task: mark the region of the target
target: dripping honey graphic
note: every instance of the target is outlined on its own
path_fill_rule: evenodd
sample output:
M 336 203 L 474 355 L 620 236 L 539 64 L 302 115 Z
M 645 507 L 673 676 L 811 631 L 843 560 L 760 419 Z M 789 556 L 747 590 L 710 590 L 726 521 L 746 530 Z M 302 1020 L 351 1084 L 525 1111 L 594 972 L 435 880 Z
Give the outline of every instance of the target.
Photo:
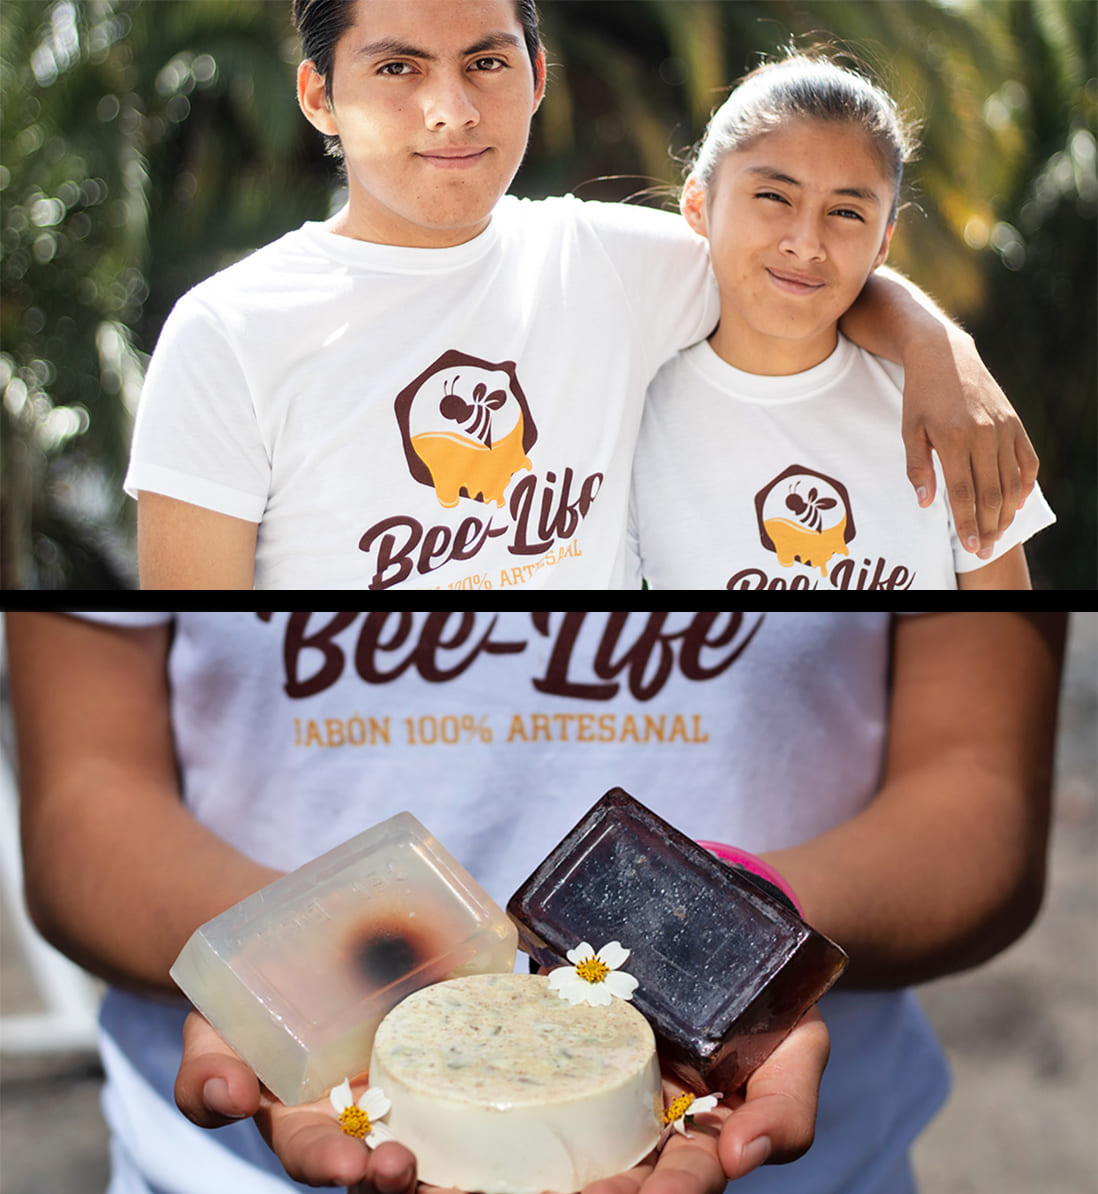
M 412 449 L 428 470 L 440 504 L 448 509 L 455 506 L 462 495 L 487 503 L 492 501 L 501 508 L 504 504 L 504 493 L 515 472 L 532 467 L 523 447 L 524 427 L 521 417 L 514 428 L 501 439 L 488 445 L 453 432 L 427 432 L 411 437 Z
M 797 522 L 783 519 L 769 519 L 764 523 L 765 529 L 772 541 L 780 563 L 787 567 L 798 561 L 809 567 L 817 567 L 825 579 L 828 574 L 828 564 L 834 555 L 848 556 L 849 552 L 845 540 L 846 521 L 845 516 L 838 524 L 823 531 L 808 531 Z

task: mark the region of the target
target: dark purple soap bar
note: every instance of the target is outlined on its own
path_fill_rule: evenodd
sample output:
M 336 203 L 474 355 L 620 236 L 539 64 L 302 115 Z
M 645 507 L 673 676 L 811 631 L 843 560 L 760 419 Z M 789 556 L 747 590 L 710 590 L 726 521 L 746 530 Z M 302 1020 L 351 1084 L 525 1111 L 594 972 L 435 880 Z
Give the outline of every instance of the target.
M 510 899 L 507 910 L 518 927 L 521 948 L 543 966 L 566 965 L 565 952 L 585 940 L 596 950 L 615 939 L 632 952 L 622 969 L 639 980 L 632 1002 L 651 1022 L 665 1066 L 693 1090 L 735 1091 L 841 974 L 848 958 L 834 942 L 811 928 L 786 903 L 697 844 L 620 789 L 613 789 L 594 805 Z

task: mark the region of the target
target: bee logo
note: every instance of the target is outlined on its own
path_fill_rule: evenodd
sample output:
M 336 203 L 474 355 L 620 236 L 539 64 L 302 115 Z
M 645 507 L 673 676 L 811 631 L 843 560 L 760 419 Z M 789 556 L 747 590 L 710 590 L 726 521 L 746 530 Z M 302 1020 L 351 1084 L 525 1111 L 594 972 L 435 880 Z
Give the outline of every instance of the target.
M 776 553 L 781 564 L 787 567 L 797 562 L 810 567 L 818 567 L 825 578 L 833 555 L 849 556 L 847 545 L 855 536 L 854 521 L 846 488 L 837 480 L 800 465 L 792 465 L 756 494 L 755 501 L 760 539 L 764 547 Z
M 497 389 L 490 392 L 485 382 L 477 382 L 473 389 L 471 400 L 467 402 L 455 391 L 460 380 L 460 375 L 452 379 L 449 390 L 444 384 L 444 396 L 440 404 L 440 412 L 444 418 L 462 424 L 468 424 L 462 428 L 469 434 L 474 436 L 488 448 L 492 448 L 492 413 L 505 406 L 507 394 L 503 389 Z
M 793 512 L 797 520 L 808 529 L 817 532 L 821 530 L 823 513 L 836 507 L 837 503 L 834 498 L 820 496 L 818 486 L 811 486 L 806 499 L 794 490 L 787 495 L 785 501 L 786 507 Z
M 514 362 L 489 362 L 456 350 L 446 351 L 396 396 L 395 409 L 410 473 L 418 482 L 433 487 L 441 505 L 450 509 L 462 498 L 504 506 L 506 488 L 517 471 L 532 468 L 528 453 L 537 439 L 537 431 L 518 379 Z

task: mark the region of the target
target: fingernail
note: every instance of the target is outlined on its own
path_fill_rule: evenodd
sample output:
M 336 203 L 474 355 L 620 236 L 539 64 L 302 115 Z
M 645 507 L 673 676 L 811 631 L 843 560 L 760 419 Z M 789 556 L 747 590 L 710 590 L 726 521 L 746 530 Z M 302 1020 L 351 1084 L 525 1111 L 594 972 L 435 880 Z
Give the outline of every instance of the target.
M 765 1163 L 771 1152 L 772 1146 L 769 1137 L 762 1136 L 748 1143 L 742 1150 L 739 1176 L 742 1176 Z
M 232 1106 L 232 1102 L 227 1081 L 219 1076 L 207 1080 L 203 1087 L 203 1100 L 207 1107 L 218 1114 L 228 1117 L 237 1119 L 244 1118 L 243 1114 L 238 1111 Z
M 977 553 L 978 558 L 985 561 L 990 559 L 993 554 L 993 548 L 988 547 L 980 549 Z
M 974 553 L 979 551 L 980 547 L 980 541 L 978 537 L 974 535 L 969 537 L 965 541 L 966 550 Z
M 374 1183 L 375 1187 L 379 1192 L 386 1191 L 395 1194 L 410 1189 L 415 1183 L 415 1164 L 410 1164 L 394 1174 L 379 1173 L 375 1176 Z
M 925 505 L 928 499 L 928 489 L 924 486 L 920 486 L 916 488 L 917 500 L 920 506 Z

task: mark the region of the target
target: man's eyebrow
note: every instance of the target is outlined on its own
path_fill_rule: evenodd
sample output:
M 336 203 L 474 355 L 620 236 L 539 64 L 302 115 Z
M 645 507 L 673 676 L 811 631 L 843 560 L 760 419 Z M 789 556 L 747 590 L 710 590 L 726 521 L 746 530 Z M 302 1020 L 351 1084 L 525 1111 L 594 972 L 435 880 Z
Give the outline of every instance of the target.
M 434 56 L 425 50 L 396 38 L 381 38 L 364 44 L 356 52 L 357 56 L 373 58 L 390 57 L 408 57 L 432 60 Z
M 757 166 L 748 168 L 747 173 L 765 178 L 772 181 L 779 182 L 798 187 L 803 185 L 800 181 L 770 167 L 762 166 Z M 859 187 L 841 187 L 835 189 L 832 193 L 838 195 L 859 199 L 879 205 L 880 197 L 874 189 Z
M 464 51 L 463 57 L 475 54 L 507 49 L 522 49 L 524 44 L 518 36 L 504 31 L 500 31 L 487 36 Z
M 369 58 L 403 57 L 431 61 L 437 60 L 437 56 L 429 51 L 398 38 L 385 37 L 366 43 L 357 52 L 358 56 Z M 523 44 L 516 35 L 501 31 L 489 35 L 470 46 L 461 52 L 461 58 L 506 49 L 520 49 Z

